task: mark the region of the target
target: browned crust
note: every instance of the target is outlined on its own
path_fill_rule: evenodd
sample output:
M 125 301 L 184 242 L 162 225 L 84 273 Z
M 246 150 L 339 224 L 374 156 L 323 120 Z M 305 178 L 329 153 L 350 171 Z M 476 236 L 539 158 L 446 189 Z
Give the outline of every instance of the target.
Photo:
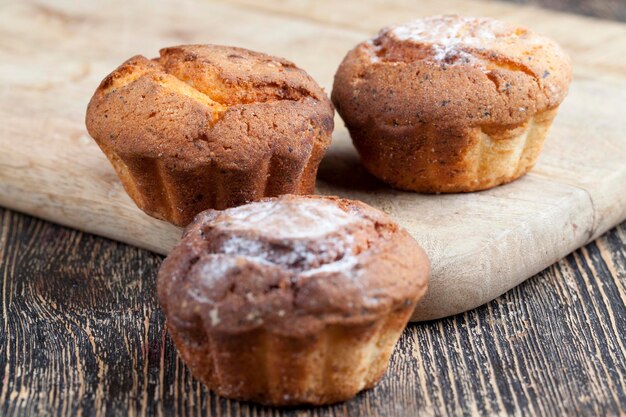
M 161 266 L 158 284 L 160 302 L 170 321 L 198 321 L 211 324 L 208 328 L 229 332 L 237 332 L 259 327 L 290 335 L 312 334 L 329 324 L 365 322 L 416 300 L 425 291 L 429 270 L 429 262 L 423 251 L 414 239 L 385 214 L 361 202 L 330 197 L 284 195 L 277 198 L 260 200 L 268 203 L 271 208 L 279 206 L 292 216 L 288 221 L 306 225 L 311 236 L 285 237 L 268 235 L 268 224 L 249 224 L 247 230 L 240 231 L 227 229 L 233 218 L 230 210 L 220 211 L 208 210 L 200 214 L 187 228 L 180 243 L 173 249 Z M 296 206 L 310 203 L 334 206 L 346 214 L 351 221 L 321 235 L 316 235 L 315 224 L 306 224 L 309 220 L 297 211 Z M 220 312 L 212 324 L 208 321 L 211 307 Z M 267 221 L 281 221 L 271 216 Z
M 296 218 L 288 220 L 299 223 L 310 221 L 308 208 L 304 215 L 293 206 L 306 203 L 333 205 L 347 215 L 350 220 L 317 236 L 315 226 L 308 228 L 306 236 L 283 237 L 267 232 L 274 217 L 245 230 L 228 228 L 233 221 L 232 210 L 202 212 L 187 229 L 183 238 L 162 264 L 157 283 L 159 301 L 165 313 L 169 329 L 182 356 L 196 377 L 223 396 L 278 405 L 310 403 L 319 404 L 344 400 L 373 385 L 384 373 L 391 353 L 416 303 L 425 294 L 430 268 L 428 259 L 418 244 L 385 214 L 363 203 L 331 197 L 297 196 L 283 196 L 261 201 L 282 206 Z
M 571 69 L 568 58 L 553 41 L 534 34 L 524 28 L 502 25 L 493 39 L 480 46 L 458 46 L 455 53 L 436 58 L 436 48 L 430 43 L 397 39 L 393 28 L 383 29 L 375 39 L 360 44 L 346 55 L 335 76 L 332 99 L 346 125 L 366 167 L 375 175 L 398 188 L 424 192 L 444 192 L 471 191 L 487 188 L 515 179 L 532 167 L 534 160 L 512 174 L 493 181 L 473 176 L 474 161 L 467 162 L 466 157 L 474 153 L 473 146 L 482 132 L 488 132 L 495 139 L 508 140 L 527 125 L 533 117 L 546 113 L 552 114 L 564 98 L 571 80 Z M 493 22 L 487 19 L 469 19 L 468 31 L 479 30 L 481 24 Z M 437 24 L 452 24 L 460 19 L 457 15 L 430 19 Z
M 89 103 L 86 119 L 88 131 L 114 165 L 126 189 L 137 205 L 149 214 L 179 225 L 186 225 L 196 213 L 208 208 L 222 209 L 265 197 L 288 193 L 312 193 L 317 166 L 329 143 L 333 126 L 333 109 L 326 95 L 310 76 L 289 61 L 239 48 L 211 45 L 191 45 L 162 49 L 159 58 L 151 60 L 141 56 L 131 58 L 103 80 Z

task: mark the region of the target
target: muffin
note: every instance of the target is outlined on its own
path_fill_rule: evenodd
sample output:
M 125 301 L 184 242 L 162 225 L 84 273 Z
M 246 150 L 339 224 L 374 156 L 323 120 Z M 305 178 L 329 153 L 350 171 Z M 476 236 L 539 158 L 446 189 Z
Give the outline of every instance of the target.
M 363 203 L 330 197 L 281 196 L 222 211 L 209 210 L 199 214 L 186 230 L 182 240 L 164 261 L 158 275 L 158 297 L 166 317 L 169 331 L 181 356 L 194 376 L 220 395 L 230 398 L 275 405 L 322 404 L 345 400 L 374 385 L 385 372 L 390 355 L 418 300 L 426 290 L 430 262 L 416 241 L 385 214 Z
M 213 45 L 189 45 L 161 49 L 159 58 L 149 59 L 139 55 L 129 59 L 103 80 L 89 103 L 86 118 L 87 129 L 115 168 L 127 192 L 139 207 L 148 214 L 181 226 L 188 224 L 196 214 L 208 208 L 223 209 L 269 196 L 313 193 L 317 168 L 330 142 L 334 111 L 329 99 L 315 81 L 306 73 L 287 60 L 239 48 Z
M 454 16 L 438 16 L 414 21 L 405 25 L 382 29 L 376 37 L 360 44 L 348 53 L 336 73 L 332 95 L 333 103 L 346 124 L 364 166 L 376 177 L 399 189 L 429 193 L 467 192 L 486 189 L 515 180 L 530 170 L 537 160 L 547 132 L 568 89 L 571 78 L 571 69 L 568 58 L 557 44 L 522 27 L 508 25 L 492 19 Z

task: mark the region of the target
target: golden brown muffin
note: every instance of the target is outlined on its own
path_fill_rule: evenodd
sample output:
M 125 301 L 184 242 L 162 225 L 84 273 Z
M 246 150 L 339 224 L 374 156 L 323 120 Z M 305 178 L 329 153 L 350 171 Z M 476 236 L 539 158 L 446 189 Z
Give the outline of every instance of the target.
M 222 396 L 274 405 L 321 404 L 345 400 L 374 385 L 385 372 L 392 351 L 418 300 L 426 292 L 429 269 L 428 259 L 418 244 L 385 214 L 363 203 L 330 197 L 281 196 L 222 211 L 209 210 L 199 214 L 186 230 L 183 238 L 163 263 L 158 278 L 158 296 L 167 320 L 167 326 L 179 352 L 195 377 Z
M 128 193 L 139 207 L 150 215 L 183 226 L 189 223 L 195 214 L 208 208 L 223 209 L 265 197 L 288 193 L 313 194 L 317 167 L 330 142 L 334 111 L 328 97 L 310 76 L 287 60 L 239 48 L 213 45 L 190 45 L 161 49 L 159 58 L 150 60 L 142 56 L 132 57 L 104 79 L 89 103 L 86 119 L 87 129 L 110 160 Z
M 364 165 L 373 175 L 397 188 L 421 192 L 465 192 L 485 189 L 509 182 L 523 175 L 532 168 L 541 150 L 545 136 L 567 91 L 571 78 L 570 61 L 556 43 L 520 27 L 512 26 L 490 19 L 453 16 L 439 16 L 415 21 L 405 25 L 385 28 L 374 38 L 360 44 L 347 54 L 335 76 L 332 99 L 347 127 Z

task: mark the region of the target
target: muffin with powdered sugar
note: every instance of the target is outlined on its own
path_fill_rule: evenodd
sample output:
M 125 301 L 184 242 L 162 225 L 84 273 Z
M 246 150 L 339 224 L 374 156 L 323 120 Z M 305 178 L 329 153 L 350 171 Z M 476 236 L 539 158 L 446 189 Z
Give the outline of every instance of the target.
M 209 210 L 199 214 L 186 231 L 183 238 L 163 263 L 158 279 L 159 300 L 166 316 L 168 328 L 182 357 L 195 376 L 219 394 L 227 397 L 276 405 L 321 404 L 344 400 L 375 384 L 385 372 L 392 351 L 418 300 L 425 293 L 430 266 L 426 255 L 413 238 L 383 213 L 361 202 L 328 197 L 283 196 L 221 211 Z
M 536 162 L 548 130 L 567 92 L 571 77 L 569 59 L 555 42 L 519 26 L 509 25 L 492 19 L 454 16 L 436 16 L 381 30 L 377 36 L 360 44 L 348 53 L 336 74 L 331 98 L 347 127 L 364 165 L 373 175 L 397 188 L 421 192 L 463 192 L 481 190 L 512 181 L 528 172 Z

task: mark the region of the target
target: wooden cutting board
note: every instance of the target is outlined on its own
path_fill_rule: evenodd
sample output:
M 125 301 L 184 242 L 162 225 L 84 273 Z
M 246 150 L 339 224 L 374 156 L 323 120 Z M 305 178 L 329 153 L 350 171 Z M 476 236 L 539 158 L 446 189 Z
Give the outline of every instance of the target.
M 526 25 L 557 40 L 573 56 L 575 80 L 552 129 L 537 167 L 527 176 L 511 184 L 480 193 L 456 195 L 423 195 L 395 191 L 372 179 L 360 165 L 341 121 L 337 117 L 333 144 L 319 171 L 318 192 L 359 199 L 385 210 L 410 231 L 429 253 L 434 267 L 430 292 L 414 314 L 414 320 L 431 319 L 461 312 L 491 300 L 602 233 L 626 217 L 626 26 L 540 10 L 496 3 L 447 0 L 405 1 L 301 1 L 291 0 L 211 2 L 203 1 L 134 2 L 115 0 L 102 4 L 61 0 L 14 2 L 0 5 L 0 205 L 165 254 L 178 241 L 180 229 L 142 214 L 127 196 L 107 160 L 87 134 L 84 125 L 85 107 L 98 82 L 122 61 L 135 54 L 156 56 L 160 47 L 185 43 L 215 43 L 241 46 L 286 57 L 307 70 L 330 92 L 333 74 L 346 51 L 381 27 L 420 16 L 454 12 L 470 15 L 486 15 Z

